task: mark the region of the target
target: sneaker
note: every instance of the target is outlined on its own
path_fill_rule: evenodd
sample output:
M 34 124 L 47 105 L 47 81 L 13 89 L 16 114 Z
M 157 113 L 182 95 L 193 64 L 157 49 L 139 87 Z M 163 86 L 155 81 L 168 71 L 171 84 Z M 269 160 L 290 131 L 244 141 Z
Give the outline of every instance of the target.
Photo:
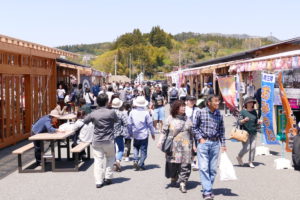
M 130 160 L 130 158 L 129 157 L 125 157 L 124 160 L 125 162 L 129 162 Z
M 236 158 L 240 166 L 243 166 L 244 164 L 241 157 L 237 156 Z
M 254 164 L 251 162 L 249 164 L 250 169 L 251 168 L 255 168 Z
M 191 165 L 193 171 L 198 171 L 199 170 L 198 166 L 194 163 L 192 163 L 192 167 Z
M 210 195 L 212 194 L 207 194 L 209 195 L 203 195 L 203 199 L 206 200 L 213 200 L 212 196 Z
M 96 188 L 101 188 L 105 185 L 103 183 L 101 184 L 96 184 Z
M 133 163 L 133 168 L 136 170 L 138 170 L 138 163 L 139 162 L 135 161 Z
M 182 193 L 186 193 L 187 192 L 186 188 L 186 184 L 182 182 L 181 181 L 179 189 Z
M 112 180 L 110 179 L 104 179 L 104 185 L 111 185 L 112 184 Z
M 119 161 L 116 161 L 114 165 L 114 168 L 116 172 L 121 172 L 121 165 Z

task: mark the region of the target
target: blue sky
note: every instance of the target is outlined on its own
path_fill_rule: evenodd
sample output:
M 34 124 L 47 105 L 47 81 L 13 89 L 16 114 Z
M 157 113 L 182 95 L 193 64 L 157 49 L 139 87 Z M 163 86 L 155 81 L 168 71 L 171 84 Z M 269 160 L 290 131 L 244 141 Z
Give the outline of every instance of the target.
M 138 28 L 143 32 L 150 32 L 151 27 L 158 25 L 168 32 L 172 34 L 191 31 L 201 33 L 247 34 L 258 36 L 269 36 L 271 32 L 273 36 L 283 40 L 295 37 L 300 36 L 299 16 L 300 6 L 300 1 L 292 0 L 189 0 L 77 0 L 0 0 L 0 16 L 1 20 L 0 33 L 6 35 L 29 41 L 51 46 L 70 44 L 93 43 L 99 42 L 112 41 L 124 33 L 131 32 L 134 28 Z

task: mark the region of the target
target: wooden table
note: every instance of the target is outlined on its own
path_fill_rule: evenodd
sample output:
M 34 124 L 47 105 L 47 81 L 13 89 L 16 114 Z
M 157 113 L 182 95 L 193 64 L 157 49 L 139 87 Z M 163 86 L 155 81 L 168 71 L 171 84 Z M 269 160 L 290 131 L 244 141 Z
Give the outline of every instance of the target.
M 50 141 L 51 151 L 51 156 L 49 157 L 45 157 L 51 159 L 52 165 L 52 171 L 68 171 L 70 170 L 62 169 L 57 169 L 55 165 L 55 155 L 54 144 L 56 140 L 58 143 L 58 158 L 61 159 L 61 148 L 63 147 L 67 149 L 67 158 L 70 159 L 70 148 L 69 137 L 73 135 L 75 132 L 72 130 L 68 131 L 65 131 L 61 133 L 52 133 L 54 134 L 48 133 L 40 133 L 33 136 L 29 137 L 29 140 L 34 141 L 40 141 L 41 143 L 41 160 L 42 170 L 45 171 L 45 158 L 44 145 L 44 141 Z M 67 142 L 68 143 L 64 146 L 61 146 L 60 143 L 61 140 L 66 140 Z
M 72 120 L 77 118 L 76 114 L 71 113 L 69 114 L 60 115 L 58 118 L 60 120 Z

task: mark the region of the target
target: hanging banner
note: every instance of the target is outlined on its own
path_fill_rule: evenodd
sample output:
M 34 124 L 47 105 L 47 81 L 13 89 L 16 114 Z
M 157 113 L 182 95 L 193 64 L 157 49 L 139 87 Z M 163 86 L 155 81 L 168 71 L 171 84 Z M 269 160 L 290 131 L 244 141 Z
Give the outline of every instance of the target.
M 296 122 L 295 117 L 293 114 L 290 103 L 289 102 L 285 91 L 282 82 L 282 72 L 280 72 L 278 76 L 278 82 L 280 91 L 280 95 L 282 104 L 286 117 L 286 126 L 284 132 L 286 136 L 286 151 L 290 152 L 292 151 L 291 146 L 293 135 L 294 137 L 297 133 Z
M 263 132 L 267 144 L 279 144 L 274 133 L 273 122 L 273 105 L 274 93 L 275 75 L 273 74 L 262 73 L 262 89 L 261 93 L 262 105 L 263 128 Z
M 236 92 L 235 77 L 233 76 L 228 76 L 226 77 L 217 77 L 218 81 L 218 84 L 223 98 L 226 104 L 226 105 L 232 113 L 235 113 L 237 109 Z

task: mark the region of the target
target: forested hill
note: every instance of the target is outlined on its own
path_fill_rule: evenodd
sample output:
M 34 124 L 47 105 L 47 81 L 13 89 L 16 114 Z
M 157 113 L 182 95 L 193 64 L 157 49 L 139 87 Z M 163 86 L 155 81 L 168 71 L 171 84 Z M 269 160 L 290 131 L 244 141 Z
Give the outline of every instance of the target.
M 152 79 L 159 78 L 158 76 L 162 74 L 157 72 L 168 72 L 172 70 L 173 66 L 184 65 L 200 62 L 220 57 L 270 44 L 280 41 L 274 37 L 261 37 L 235 34 L 227 35 L 218 33 L 206 34 L 202 34 L 190 32 L 185 32 L 174 35 L 166 32 L 158 26 L 154 26 L 149 33 L 143 33 L 138 29 L 134 29 L 133 32 L 123 34 L 113 42 L 109 42 L 93 44 L 69 45 L 57 47 L 61 49 L 81 54 L 90 54 L 96 56 L 89 64 L 102 71 L 114 73 L 114 64 L 115 56 L 117 59 L 117 73 L 121 75 L 129 75 L 129 66 L 132 65 L 132 73 L 134 77 L 141 72 L 144 72 L 147 77 Z

